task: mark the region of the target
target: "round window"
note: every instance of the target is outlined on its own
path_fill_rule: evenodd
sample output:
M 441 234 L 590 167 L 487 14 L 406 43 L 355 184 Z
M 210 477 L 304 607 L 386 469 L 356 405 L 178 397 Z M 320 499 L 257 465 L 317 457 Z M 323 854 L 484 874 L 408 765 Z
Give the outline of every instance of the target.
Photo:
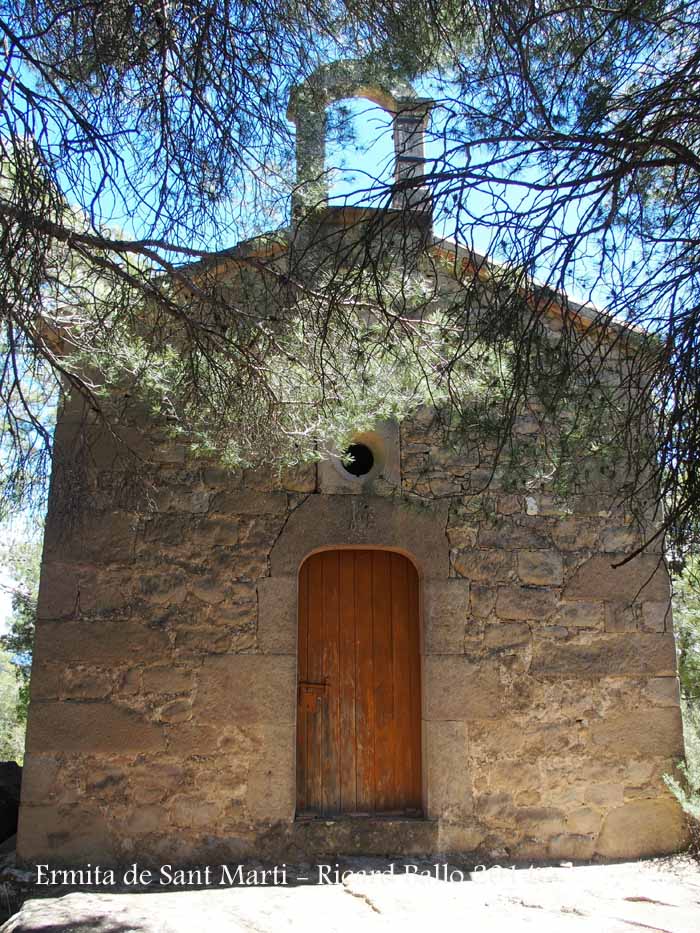
M 369 473 L 374 465 L 374 456 L 371 449 L 366 445 L 362 443 L 351 443 L 344 452 L 342 458 L 343 468 L 352 475 L 358 477 L 363 476 Z

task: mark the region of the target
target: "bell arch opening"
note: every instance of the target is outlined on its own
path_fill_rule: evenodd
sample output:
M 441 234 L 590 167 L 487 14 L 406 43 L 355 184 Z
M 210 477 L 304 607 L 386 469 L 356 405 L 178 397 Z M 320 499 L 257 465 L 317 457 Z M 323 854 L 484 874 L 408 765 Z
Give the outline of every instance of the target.
M 365 98 L 351 98 L 332 102 L 327 106 L 326 117 L 327 126 L 324 170 L 328 183 L 328 206 L 382 207 L 390 197 L 395 171 L 394 122 L 391 113 Z
M 309 213 L 329 206 L 329 174 L 326 169 L 326 139 L 328 127 L 328 106 L 340 101 L 361 100 L 372 103 L 386 112 L 391 119 L 393 143 L 393 184 L 392 203 L 394 207 L 410 206 L 424 211 L 429 205 L 426 193 L 421 184 L 424 168 L 424 131 L 434 101 L 418 96 L 413 88 L 405 82 L 397 82 L 393 76 L 370 61 L 349 60 L 335 62 L 322 66 L 303 83 L 292 89 L 287 116 L 296 126 L 297 183 L 293 197 L 293 214 L 297 221 Z

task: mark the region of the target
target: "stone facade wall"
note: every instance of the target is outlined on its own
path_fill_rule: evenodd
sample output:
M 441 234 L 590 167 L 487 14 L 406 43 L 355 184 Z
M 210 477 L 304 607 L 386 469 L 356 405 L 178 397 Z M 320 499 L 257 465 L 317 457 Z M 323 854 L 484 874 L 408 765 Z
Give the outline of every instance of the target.
M 189 460 L 185 448 L 129 427 L 123 431 L 137 460 L 125 464 L 107 434 L 83 450 L 84 421 L 70 404 L 60 422 L 57 447 L 74 455 L 56 463 L 43 561 L 18 850 L 24 861 L 149 860 L 185 863 L 253 855 L 277 858 L 340 852 L 477 852 L 486 857 L 575 858 L 632 856 L 676 850 L 684 838 L 682 815 L 661 779 L 683 750 L 668 578 L 659 554 L 646 554 L 615 570 L 611 567 L 636 545 L 639 536 L 629 517 L 611 510 L 611 498 L 600 491 L 571 496 L 564 504 L 547 494 L 500 492 L 498 478 L 479 496 L 483 467 L 442 449 L 430 409 L 380 432 L 385 454 L 381 473 L 364 482 L 342 477 L 335 464 L 311 465 L 283 478 L 260 472 L 235 473 Z M 308 552 L 337 544 L 399 548 L 416 562 L 421 578 L 425 821 L 295 823 L 296 582 L 299 565 Z

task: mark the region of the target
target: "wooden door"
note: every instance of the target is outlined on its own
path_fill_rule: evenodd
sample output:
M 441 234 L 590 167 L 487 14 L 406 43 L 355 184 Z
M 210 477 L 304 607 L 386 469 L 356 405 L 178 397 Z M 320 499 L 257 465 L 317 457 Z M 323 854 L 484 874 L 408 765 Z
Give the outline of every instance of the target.
M 389 814 L 421 815 L 421 737 L 420 664 L 417 573 L 411 562 L 401 555 L 385 551 L 344 549 L 313 554 L 301 567 L 299 585 L 298 705 L 297 726 L 297 816 L 317 816 Z

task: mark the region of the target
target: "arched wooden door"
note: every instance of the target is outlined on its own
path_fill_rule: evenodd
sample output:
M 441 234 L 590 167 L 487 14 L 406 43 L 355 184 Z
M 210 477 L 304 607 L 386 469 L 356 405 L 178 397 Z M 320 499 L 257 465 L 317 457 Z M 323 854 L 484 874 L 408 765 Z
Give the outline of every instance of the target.
M 297 734 L 297 816 L 321 816 L 396 814 L 421 815 L 421 709 L 418 595 L 418 576 L 412 563 L 402 555 L 388 551 L 341 549 L 314 554 L 302 564 L 299 583 L 298 697 Z

